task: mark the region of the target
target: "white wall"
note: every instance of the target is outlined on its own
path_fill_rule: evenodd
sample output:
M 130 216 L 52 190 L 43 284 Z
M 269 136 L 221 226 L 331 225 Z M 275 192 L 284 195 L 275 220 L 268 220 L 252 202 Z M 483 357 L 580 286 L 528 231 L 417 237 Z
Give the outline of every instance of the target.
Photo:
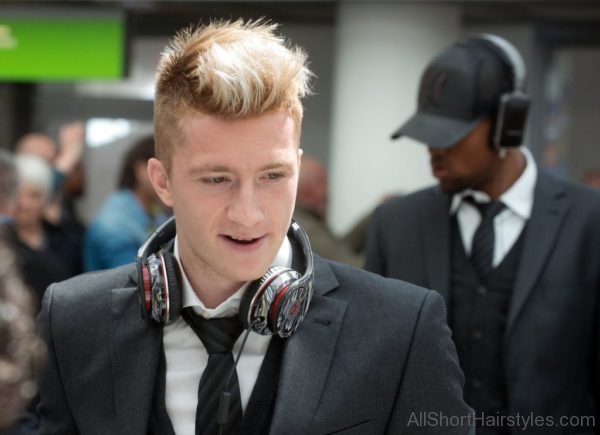
M 600 100 L 600 87 L 597 83 L 600 75 L 600 47 L 566 47 L 558 51 L 557 55 L 562 57 L 568 66 L 570 75 L 566 84 L 567 90 L 566 101 L 568 120 L 568 135 L 563 156 L 568 164 L 569 174 L 575 180 L 580 180 L 587 171 L 600 169 L 600 146 L 598 146 L 598 139 L 600 132 L 600 108 L 598 104 Z
M 307 155 L 311 155 L 321 160 L 327 166 L 329 159 L 330 119 L 331 103 L 333 43 L 334 29 L 330 23 L 298 24 L 283 24 L 280 28 L 281 33 L 288 37 L 293 44 L 301 46 L 307 53 L 309 58 L 309 67 L 315 75 L 313 82 L 313 90 L 314 94 L 306 98 L 304 102 L 304 115 L 302 132 L 301 145 Z
M 459 37 L 461 30 L 460 18 L 461 10 L 458 6 L 349 3 L 340 3 L 337 19 L 333 89 L 330 176 L 331 197 L 329 223 L 336 232 L 342 233 L 376 205 L 384 195 L 395 192 L 405 193 L 435 182 L 430 174 L 426 148 L 408 139 L 391 140 L 390 136 L 415 110 L 419 79 L 426 65 L 435 54 Z

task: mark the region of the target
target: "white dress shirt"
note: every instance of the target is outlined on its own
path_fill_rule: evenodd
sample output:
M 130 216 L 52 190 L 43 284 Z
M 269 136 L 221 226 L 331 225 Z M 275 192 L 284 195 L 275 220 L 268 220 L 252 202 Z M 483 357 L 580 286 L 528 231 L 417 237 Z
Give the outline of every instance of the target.
M 197 403 L 197 394 L 199 382 L 208 360 L 208 353 L 200 340 L 180 315 L 177 320 L 167 323 L 163 330 L 163 343 L 166 360 L 166 385 L 165 400 L 167 411 L 177 435 L 195 435 L 195 419 Z M 271 338 L 251 331 L 236 369 L 238 378 L 242 408 L 246 408 Z M 197 314 L 207 318 L 230 317 L 238 312 L 242 295 L 249 283 L 247 283 L 220 305 L 213 309 L 206 308 L 194 291 L 183 269 L 180 266 L 183 288 L 183 307 L 192 307 Z M 289 240 L 285 238 L 272 264 L 292 268 L 292 249 Z M 245 332 L 243 332 L 233 347 L 234 360 L 237 355 Z M 179 262 L 178 241 L 175 237 L 174 254 Z
M 529 150 L 522 146 L 520 150 L 526 158 L 526 168 L 520 176 L 498 199 L 504 203 L 506 208 L 495 217 L 494 222 L 495 240 L 492 264 L 495 268 L 501 262 L 517 240 L 530 216 L 533 205 L 535 184 L 537 177 L 537 168 L 534 160 Z M 463 199 L 468 196 L 473 196 L 477 202 L 490 202 L 490 197 L 484 192 L 468 189 L 453 195 L 450 211 L 451 214 L 457 213 L 458 222 L 463 243 L 466 253 L 470 255 L 474 234 L 481 220 L 480 213 L 474 205 Z

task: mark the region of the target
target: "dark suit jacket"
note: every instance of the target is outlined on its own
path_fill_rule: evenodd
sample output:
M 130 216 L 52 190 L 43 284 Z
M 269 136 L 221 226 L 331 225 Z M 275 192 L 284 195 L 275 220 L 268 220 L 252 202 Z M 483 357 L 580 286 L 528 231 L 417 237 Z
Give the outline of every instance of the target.
M 592 190 L 570 184 L 540 173 L 536 185 L 532 214 L 527 224 L 521 260 L 512 295 L 503 346 L 508 393 L 509 411 L 523 415 L 551 416 L 557 419 L 563 416 L 598 416 L 599 399 L 600 355 L 599 349 L 600 331 L 599 300 L 600 282 L 600 195 Z M 374 212 L 368 234 L 366 269 L 386 276 L 398 278 L 436 290 L 449 302 L 450 270 L 450 197 L 435 187 L 387 202 Z M 526 433 L 566 433 L 565 429 L 543 427 Z
M 383 279 L 376 275 L 315 257 L 315 293 L 308 313 L 298 331 L 285 341 L 279 386 L 271 428 L 271 434 L 319 434 L 332 433 L 359 434 L 466 434 L 470 410 L 462 400 L 463 378 L 446 322 L 443 302 L 437 293 L 395 280 Z M 43 432 L 50 434 L 146 434 L 163 328 L 157 324 L 141 319 L 134 265 L 129 265 L 110 271 L 84 275 L 50 287 L 46 293 L 40 317 L 40 327 L 47 344 L 49 356 L 46 367 L 39 375 Z M 463 416 L 463 427 L 446 425 L 439 416 Z M 443 423 L 436 426 L 436 417 Z

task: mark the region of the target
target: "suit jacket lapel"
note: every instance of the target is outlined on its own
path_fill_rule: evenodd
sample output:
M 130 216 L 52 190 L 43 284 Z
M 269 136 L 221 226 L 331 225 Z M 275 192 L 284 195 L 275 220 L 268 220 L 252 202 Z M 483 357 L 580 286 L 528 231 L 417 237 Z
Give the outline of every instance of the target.
M 510 330 L 523 307 L 538 277 L 553 246 L 569 206 L 569 202 L 563 187 L 553 179 L 546 175 L 540 173 L 536 187 L 532 213 L 525 230 L 525 238 L 518 272 L 516 278 L 509 310 L 506 337 L 508 337 Z
M 347 306 L 347 302 L 325 297 L 325 293 L 338 286 L 337 280 L 326 262 L 316 256 L 315 261 L 315 290 L 308 313 L 301 326 L 285 343 L 279 385 L 279 390 L 271 426 L 271 433 L 276 434 L 289 432 L 289 428 L 295 428 L 294 432 L 303 433 L 310 433 L 310 423 L 314 417 L 329 371 L 340 329 Z M 302 422 L 305 427 L 298 427 Z M 298 404 L 299 399 L 302 403 Z
M 112 308 L 111 343 L 112 371 L 117 419 L 116 426 L 121 434 L 146 434 L 149 416 L 151 411 L 153 394 L 158 360 L 162 339 L 162 328 L 148 320 L 141 320 L 137 291 L 135 287 L 112 290 Z
M 449 302 L 450 270 L 450 220 L 448 217 L 450 205 L 450 197 L 437 188 L 432 188 L 429 207 L 420 207 L 422 227 L 424 231 L 425 257 L 425 262 L 427 270 L 428 287 L 439 292 L 444 297 L 447 307 Z

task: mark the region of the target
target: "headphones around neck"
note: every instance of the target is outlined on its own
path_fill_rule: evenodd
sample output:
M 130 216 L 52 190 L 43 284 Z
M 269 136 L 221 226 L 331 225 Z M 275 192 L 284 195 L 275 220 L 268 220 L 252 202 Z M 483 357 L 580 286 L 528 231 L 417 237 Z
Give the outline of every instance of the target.
M 472 38 L 472 40 L 481 42 L 495 53 L 509 68 L 511 73 L 512 91 L 502 94 L 500 97 L 491 135 L 491 143 L 496 150 L 503 148 L 517 147 L 522 145 L 525 131 L 530 99 L 525 90 L 526 72 L 525 64 L 517 49 L 508 41 L 496 35 L 488 34 L 480 34 Z
M 314 276 L 313 257 L 308 237 L 296 221 L 292 220 L 287 236 L 292 244 L 294 268 L 298 264 L 302 274 L 295 270 L 280 266 L 270 267 L 261 278 L 251 282 L 245 291 L 240 303 L 239 314 L 243 327 L 263 335 L 277 335 L 284 338 L 296 331 L 306 314 L 312 297 Z M 182 311 L 182 291 L 180 266 L 171 249 L 176 232 L 175 218 L 172 217 L 155 230 L 139 249 L 136 258 L 136 263 L 138 278 L 138 287 L 143 319 L 148 317 L 161 324 L 177 319 Z

